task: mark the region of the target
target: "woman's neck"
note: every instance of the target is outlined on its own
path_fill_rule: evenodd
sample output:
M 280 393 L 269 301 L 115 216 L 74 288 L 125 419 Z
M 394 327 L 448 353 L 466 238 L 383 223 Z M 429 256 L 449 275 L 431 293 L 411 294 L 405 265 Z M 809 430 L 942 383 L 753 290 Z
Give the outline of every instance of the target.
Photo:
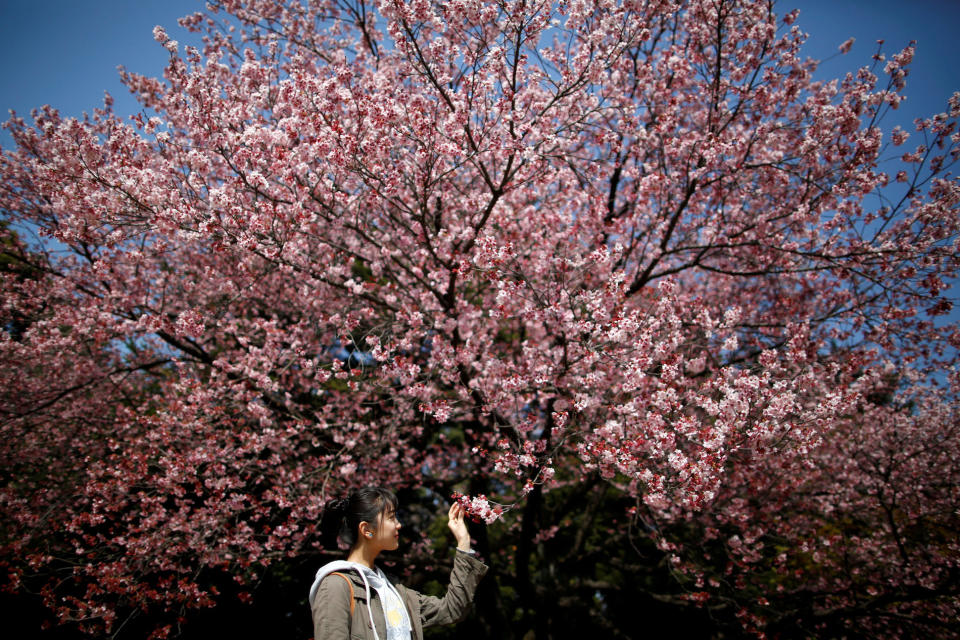
M 370 548 L 369 546 L 361 544 L 350 551 L 347 560 L 353 562 L 363 565 L 371 569 L 374 569 L 374 562 L 379 552 L 379 551 Z

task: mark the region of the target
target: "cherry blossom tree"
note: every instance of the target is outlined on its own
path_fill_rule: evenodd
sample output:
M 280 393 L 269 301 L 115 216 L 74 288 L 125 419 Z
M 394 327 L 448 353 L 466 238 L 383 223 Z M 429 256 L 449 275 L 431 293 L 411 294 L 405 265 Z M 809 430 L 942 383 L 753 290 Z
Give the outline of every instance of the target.
M 910 131 L 880 129 L 883 116 L 903 100 L 912 46 L 831 82 L 814 81 L 794 13 L 757 0 L 601 2 L 215 1 L 180 23 L 202 37 L 202 47 L 182 47 L 158 27 L 153 35 L 171 54 L 162 78 L 122 75 L 145 109 L 127 120 L 105 105 L 80 121 L 46 108 L 6 123 L 17 147 L 2 153 L 3 267 L 1 540 L 9 590 L 38 590 L 58 620 L 94 633 L 121 634 L 148 611 L 155 638 L 176 634 L 194 609 L 212 607 L 228 596 L 251 600 L 250 586 L 275 564 L 324 555 L 314 531 L 325 500 L 356 484 L 379 483 L 406 491 L 425 536 L 437 500 L 460 498 L 491 528 L 473 527 L 479 545 L 510 589 L 480 595 L 488 632 L 549 637 L 559 628 L 617 628 L 637 593 L 672 606 L 702 606 L 715 623 L 756 633 L 897 633 L 922 625 L 945 637 L 958 613 L 957 330 L 945 288 L 957 277 L 960 185 L 951 170 L 958 157 L 960 97 Z M 437 563 L 426 536 L 414 541 L 410 563 Z M 542 613 L 559 599 L 569 612 Z

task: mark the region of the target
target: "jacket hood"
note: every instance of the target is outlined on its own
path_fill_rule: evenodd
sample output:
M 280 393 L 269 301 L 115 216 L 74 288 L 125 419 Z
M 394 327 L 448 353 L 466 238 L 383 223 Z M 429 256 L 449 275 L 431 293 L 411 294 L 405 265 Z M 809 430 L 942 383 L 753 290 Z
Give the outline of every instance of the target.
M 370 585 L 365 571 L 370 570 L 358 563 L 341 560 L 328 563 L 319 569 L 316 574 L 315 579 L 310 589 L 309 598 L 309 602 L 312 603 L 320 586 L 321 581 L 331 573 L 347 571 L 356 572 L 360 577 L 364 586 L 366 598 L 368 603 L 370 602 Z M 379 638 L 373 618 L 372 613 L 372 608 L 368 605 L 367 610 L 370 621 L 370 625 L 373 630 L 374 638 L 379 640 Z M 382 577 L 382 573 L 377 570 L 378 577 Z
M 358 573 L 365 584 L 366 582 L 363 578 L 363 573 L 358 564 L 342 560 L 336 560 L 328 563 L 320 568 L 317 572 L 309 593 L 309 602 L 313 602 L 320 584 L 323 579 L 330 574 L 335 572 L 352 571 Z

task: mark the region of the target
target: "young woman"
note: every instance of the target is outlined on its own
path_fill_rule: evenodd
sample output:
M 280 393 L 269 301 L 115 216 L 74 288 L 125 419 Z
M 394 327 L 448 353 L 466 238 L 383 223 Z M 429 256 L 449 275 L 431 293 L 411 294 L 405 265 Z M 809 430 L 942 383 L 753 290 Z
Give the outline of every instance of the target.
M 392 492 L 376 486 L 353 490 L 345 499 L 333 500 L 326 505 L 320 525 L 324 546 L 335 547 L 338 537 L 350 547 L 346 560 L 328 563 L 317 572 L 309 597 L 313 619 L 315 640 L 343 640 L 349 638 L 376 640 L 423 640 L 423 628 L 457 622 L 467 614 L 477 585 L 488 567 L 474 557 L 460 504 L 455 503 L 448 512 L 448 527 L 457 540 L 457 549 L 449 586 L 443 599 L 425 595 L 391 582 L 374 563 L 380 552 L 398 549 L 401 524 L 397 518 L 397 500 Z

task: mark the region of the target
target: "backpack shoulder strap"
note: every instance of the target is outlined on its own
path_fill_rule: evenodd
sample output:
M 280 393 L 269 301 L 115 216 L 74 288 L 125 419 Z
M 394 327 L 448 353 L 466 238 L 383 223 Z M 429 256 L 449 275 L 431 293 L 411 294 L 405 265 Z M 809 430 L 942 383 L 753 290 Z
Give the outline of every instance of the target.
M 347 576 L 342 573 L 338 572 L 333 572 L 329 575 L 336 575 L 344 579 L 347 583 L 350 593 L 350 611 L 351 619 L 353 615 L 355 607 L 355 600 L 353 583 Z

